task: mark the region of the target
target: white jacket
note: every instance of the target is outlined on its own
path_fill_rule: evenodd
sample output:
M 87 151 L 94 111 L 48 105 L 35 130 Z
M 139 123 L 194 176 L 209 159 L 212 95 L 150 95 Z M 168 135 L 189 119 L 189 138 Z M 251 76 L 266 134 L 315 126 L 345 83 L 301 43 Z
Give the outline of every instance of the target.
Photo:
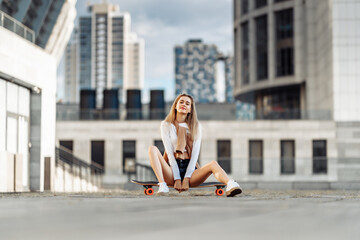
M 177 143 L 177 134 L 175 125 L 171 123 L 165 122 L 167 121 L 162 121 L 160 126 L 162 141 L 166 152 L 169 159 L 169 163 L 172 169 L 173 175 L 175 180 L 181 179 L 179 170 L 174 154 Z M 193 142 L 191 157 L 189 164 L 186 171 L 185 178 L 190 178 L 195 170 L 196 163 L 198 159 L 201 143 L 201 135 L 202 133 L 201 126 L 199 123 L 197 137 Z M 186 123 L 179 123 L 179 126 L 185 127 L 185 128 L 189 129 Z

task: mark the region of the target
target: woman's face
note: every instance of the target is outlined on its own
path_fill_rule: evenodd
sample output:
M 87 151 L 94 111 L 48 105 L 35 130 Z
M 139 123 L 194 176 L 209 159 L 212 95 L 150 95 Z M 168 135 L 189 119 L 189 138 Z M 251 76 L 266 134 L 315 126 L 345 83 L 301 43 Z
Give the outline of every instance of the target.
M 190 98 L 186 96 L 182 96 L 178 101 L 176 107 L 177 112 L 180 113 L 187 114 L 191 112 L 191 100 Z

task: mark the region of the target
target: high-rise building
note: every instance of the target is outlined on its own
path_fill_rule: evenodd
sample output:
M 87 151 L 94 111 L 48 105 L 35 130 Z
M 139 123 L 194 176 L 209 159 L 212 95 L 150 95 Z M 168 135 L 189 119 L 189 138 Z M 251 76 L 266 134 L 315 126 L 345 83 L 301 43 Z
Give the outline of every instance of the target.
M 229 55 L 225 55 L 218 51 L 217 46 L 205 44 L 199 39 L 190 39 L 183 45 L 179 45 L 175 46 L 175 73 L 176 95 L 184 92 L 192 95 L 197 102 L 204 103 L 218 102 L 217 95 L 218 94 L 216 85 L 218 80 L 217 77 L 217 69 L 219 60 L 224 62 L 225 84 L 225 102 L 233 102 L 233 57 Z
M 128 52 L 128 59 L 127 57 L 128 62 L 127 67 L 128 67 L 127 72 L 127 79 L 125 79 L 124 85 L 124 89 L 142 89 L 144 85 L 144 40 L 140 38 L 135 34 L 137 33 L 130 33 L 128 39 L 127 43 L 128 49 L 127 54 Z
M 191 39 L 186 42 L 185 45 L 179 45 L 175 46 L 175 79 L 176 95 L 185 92 L 192 95 L 197 103 L 198 102 L 204 103 L 217 101 L 216 88 L 216 66 L 218 55 L 217 47 L 214 45 L 203 44 L 202 40 L 196 39 Z
M 360 172 L 354 164 L 353 159 L 358 159 L 360 155 L 360 142 L 359 138 L 360 126 L 360 87 L 359 81 L 360 75 L 359 61 L 360 45 L 360 1 L 335 0 L 308 1 L 298 0 L 234 0 L 235 98 L 241 101 L 244 107 L 250 110 L 255 109 L 251 115 L 256 119 L 280 120 L 289 119 L 299 119 L 328 121 L 334 124 L 335 144 L 331 147 L 317 135 L 314 136 L 312 152 L 314 159 L 312 169 L 326 172 L 327 161 L 323 158 L 328 152 L 337 151 L 338 174 L 335 179 L 342 181 L 346 181 L 359 179 Z M 296 154 L 285 143 L 282 152 Z M 266 132 L 266 123 L 259 121 L 259 126 L 263 126 Z M 254 149 L 254 154 L 262 154 L 260 150 Z M 312 132 L 304 132 L 304 136 L 311 136 Z M 294 126 L 294 129 L 301 128 L 301 120 L 299 125 Z M 253 108 L 249 108 L 245 104 L 250 104 Z M 317 123 L 318 128 L 324 123 Z M 301 150 L 298 154 L 302 156 Z
M 104 89 L 119 89 L 119 96 L 120 102 L 123 98 L 123 92 L 129 88 L 134 88 L 138 89 L 142 87 L 144 72 L 144 43 L 142 39 L 137 38 L 136 34 L 131 33 L 131 18 L 129 13 L 121 13 L 118 5 L 114 5 L 105 2 L 89 6 L 90 16 L 83 16 L 79 18 L 79 51 L 78 63 L 79 89 L 96 89 L 96 104 L 99 109 L 102 106 Z
M 355 13 L 360 4 L 355 1 L 334 1 L 270 0 L 266 1 L 234 0 L 235 82 L 235 95 L 236 99 L 256 105 L 256 118 L 276 118 L 280 117 L 297 118 L 308 116 L 315 118 L 331 118 L 335 120 L 360 120 L 360 100 L 358 80 L 360 74 L 358 65 L 359 39 L 359 14 Z
M 23 24 L 28 28 L 35 32 L 33 39 L 35 43 L 46 50 L 47 52 L 56 57 L 58 64 L 60 61 L 68 40 L 74 26 L 74 20 L 76 16 L 76 11 L 75 6 L 76 0 L 46 0 L 18 1 L 0 0 L 0 10 Z M 24 28 L 17 28 L 16 31 L 19 34 L 25 30 Z M 31 34 L 26 34 L 26 38 L 31 38 Z M 10 24 L 8 27 L 12 27 Z
M 12 1 L 0 0 L 0 7 L 0 149 L 0 192 L 40 191 L 53 189 L 55 158 L 55 147 L 56 77 L 57 67 L 73 27 L 73 23 L 76 13 L 74 0 L 24 1 Z
M 79 84 L 77 83 L 78 77 L 78 70 L 77 72 L 78 67 L 77 54 L 78 48 L 78 44 L 77 37 L 76 38 L 77 31 L 75 29 L 74 33 L 74 37 L 69 41 L 65 50 L 65 55 L 64 68 L 65 72 L 64 81 L 65 79 L 64 86 L 64 97 L 63 102 L 68 103 L 74 103 L 79 102 L 79 88 L 78 90 Z

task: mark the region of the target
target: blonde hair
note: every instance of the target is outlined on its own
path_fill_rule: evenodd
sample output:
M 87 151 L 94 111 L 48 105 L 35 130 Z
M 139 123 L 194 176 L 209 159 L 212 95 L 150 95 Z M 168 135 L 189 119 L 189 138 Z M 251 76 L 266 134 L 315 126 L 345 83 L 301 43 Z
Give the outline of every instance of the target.
M 188 114 L 185 121 L 187 124 L 189 128 L 192 140 L 196 139 L 199 125 L 195 106 L 195 103 L 192 96 L 184 93 L 178 95 L 174 101 L 170 110 L 169 114 L 166 116 L 165 121 L 173 124 L 176 119 L 177 109 L 176 111 L 176 106 L 180 98 L 184 96 L 190 98 L 191 100 L 191 110 Z

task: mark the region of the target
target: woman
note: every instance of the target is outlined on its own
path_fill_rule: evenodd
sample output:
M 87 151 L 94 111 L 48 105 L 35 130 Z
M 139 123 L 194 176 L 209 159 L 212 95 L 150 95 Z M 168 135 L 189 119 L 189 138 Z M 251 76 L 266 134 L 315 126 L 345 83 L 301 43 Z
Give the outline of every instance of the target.
M 192 96 L 185 94 L 180 94 L 175 100 L 168 115 L 160 126 L 162 139 L 165 149 L 165 153 L 163 157 L 157 147 L 151 146 L 149 150 L 150 163 L 159 182 L 159 195 L 165 194 L 169 192 L 168 185 L 172 186 L 180 192 L 186 191 L 191 187 L 197 186 L 204 182 L 212 173 L 217 180 L 227 185 L 226 194 L 228 197 L 233 196 L 242 192 L 241 188 L 234 180 L 230 179 L 225 172 L 215 160 L 199 168 L 195 169 L 200 151 L 201 139 L 201 126 L 198 121 L 194 102 Z

